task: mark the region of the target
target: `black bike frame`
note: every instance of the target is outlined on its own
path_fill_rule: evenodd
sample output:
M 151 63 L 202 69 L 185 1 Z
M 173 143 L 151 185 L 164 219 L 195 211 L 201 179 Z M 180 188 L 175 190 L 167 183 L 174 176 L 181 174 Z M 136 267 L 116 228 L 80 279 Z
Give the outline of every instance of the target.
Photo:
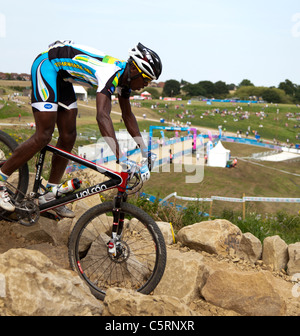
M 110 178 L 109 180 L 103 182 L 79 191 L 70 194 L 51 201 L 44 204 L 39 205 L 40 213 L 42 213 L 55 208 L 62 205 L 97 194 L 110 189 L 117 187 L 119 192 L 124 193 L 126 190 L 127 183 L 129 176 L 129 174 L 125 172 L 117 172 L 73 154 L 62 150 L 51 145 L 47 145 L 41 150 L 36 166 L 36 171 L 35 180 L 33 188 L 33 191 L 36 195 L 39 192 L 41 183 L 41 175 L 45 158 L 47 152 L 52 152 L 54 155 L 58 155 L 66 159 L 71 160 L 84 166 L 92 169 Z

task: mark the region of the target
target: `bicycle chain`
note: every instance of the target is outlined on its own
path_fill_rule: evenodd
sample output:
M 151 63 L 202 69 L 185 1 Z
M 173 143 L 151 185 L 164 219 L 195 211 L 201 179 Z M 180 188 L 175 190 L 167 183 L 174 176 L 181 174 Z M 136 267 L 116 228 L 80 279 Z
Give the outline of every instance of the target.
M 25 226 L 32 226 L 38 221 L 40 217 L 40 213 L 39 206 L 35 203 L 35 199 L 34 195 L 27 195 L 23 194 L 24 198 L 22 201 L 18 201 L 12 200 L 15 206 L 15 212 L 8 212 L 4 210 L 0 211 L 0 218 L 8 221 L 17 222 Z M 7 182 L 7 186 L 15 190 L 16 191 L 21 192 L 11 184 Z

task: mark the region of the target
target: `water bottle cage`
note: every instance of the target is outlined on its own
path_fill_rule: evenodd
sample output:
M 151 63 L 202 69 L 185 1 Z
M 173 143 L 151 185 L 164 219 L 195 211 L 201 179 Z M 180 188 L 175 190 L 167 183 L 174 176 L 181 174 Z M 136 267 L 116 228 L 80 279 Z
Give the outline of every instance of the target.
M 61 197 L 62 195 L 63 197 L 63 194 L 59 194 L 59 188 L 60 188 L 62 184 L 61 184 L 57 186 L 56 191 L 52 189 L 54 188 L 52 187 L 48 188 L 47 191 L 48 192 L 52 192 L 55 198 L 57 199 Z
M 59 196 L 59 192 L 58 189 L 57 189 L 54 195 L 56 199 L 57 199 L 63 196 L 65 194 L 60 194 Z

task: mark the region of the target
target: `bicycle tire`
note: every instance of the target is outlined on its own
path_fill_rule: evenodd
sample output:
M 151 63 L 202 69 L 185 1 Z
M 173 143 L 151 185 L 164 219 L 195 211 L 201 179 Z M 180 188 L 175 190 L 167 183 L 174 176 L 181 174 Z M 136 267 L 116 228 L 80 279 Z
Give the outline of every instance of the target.
M 122 203 L 121 208 L 121 212 L 125 213 L 124 227 L 122 237 L 122 258 L 112 258 L 108 251 L 107 244 L 111 236 L 112 222 L 112 217 L 107 215 L 114 209 L 113 202 L 106 202 L 95 206 L 90 209 L 81 216 L 75 225 L 69 237 L 68 252 L 70 264 L 73 270 L 77 272 L 90 288 L 91 292 L 97 299 L 104 300 L 107 288 L 114 287 L 133 289 L 138 292 L 145 294 L 150 294 L 156 287 L 162 278 L 166 264 L 166 248 L 164 239 L 162 234 L 156 223 L 149 215 L 139 208 L 129 203 Z
M 8 183 L 7 187 L 8 191 L 13 199 L 17 201 L 21 201 L 26 194 L 28 188 L 29 178 L 29 171 L 27 163 L 22 166 L 8 178 L 8 182 L 15 188 L 10 188 Z M 18 145 L 18 144 L 11 136 L 4 132 L 0 130 L 0 168 L 14 151 Z

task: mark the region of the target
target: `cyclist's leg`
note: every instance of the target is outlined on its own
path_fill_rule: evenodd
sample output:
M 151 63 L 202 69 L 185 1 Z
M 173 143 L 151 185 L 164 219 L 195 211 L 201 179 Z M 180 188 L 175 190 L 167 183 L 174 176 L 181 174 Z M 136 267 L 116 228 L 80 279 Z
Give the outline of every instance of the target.
M 63 108 L 59 107 L 57 117 L 57 125 L 59 133 L 59 137 L 57 142 L 56 147 L 68 152 L 72 151 L 76 138 L 76 124 L 77 108 L 68 110 Z M 49 183 L 56 184 L 60 183 L 62 177 L 65 171 L 66 167 L 68 163 L 68 160 L 61 157 L 57 155 L 53 155 L 52 164 L 49 180 Z
M 29 139 L 17 147 L 10 158 L 7 160 L 1 168 L 2 171 L 0 185 L 1 189 L 0 196 L 0 208 L 10 211 L 14 211 L 14 206 L 8 209 L 7 205 L 9 199 L 6 192 L 6 180 L 11 174 L 29 160 L 46 145 L 51 141 L 56 121 L 58 104 L 57 103 L 57 90 L 56 85 L 57 73 L 48 59 L 48 53 L 43 53 L 38 56 L 34 62 L 31 69 L 32 85 L 32 107 L 36 125 L 36 131 Z
M 43 53 L 38 56 L 33 63 L 31 70 L 32 88 L 32 108 L 35 120 L 36 130 L 32 137 L 17 147 L 13 154 L 1 169 L 3 173 L 9 176 L 17 169 L 29 160 L 46 145 L 51 141 L 56 121 L 58 104 L 57 103 L 57 73 L 48 59 L 48 53 Z
M 56 112 L 43 112 L 33 109 L 36 126 L 36 130 L 34 134 L 26 141 L 18 146 L 12 155 L 2 167 L 1 169 L 3 173 L 9 176 L 17 169 L 28 161 L 38 152 L 51 141 L 53 131 L 55 126 L 56 118 Z
M 1 168 L 2 174 L 2 178 L 0 182 L 0 208 L 4 209 L 11 212 L 15 210 L 15 206 L 12 204 L 10 199 L 6 190 L 6 182 L 5 182 L 10 175 L 28 161 L 39 151 L 46 145 L 50 142 L 54 128 L 55 124 L 56 116 L 56 112 L 45 112 L 35 111 L 34 115 L 37 127 L 34 135 L 26 141 L 18 146 L 15 150 L 12 155 L 4 164 Z
M 76 140 L 76 119 L 78 111 L 75 92 L 72 84 L 63 80 L 59 76 L 57 81 L 59 105 L 58 109 L 57 118 L 57 125 L 59 133 L 59 137 L 57 142 L 56 147 L 68 152 L 72 151 L 74 144 Z M 54 155 L 52 161 L 52 166 L 49 179 L 49 183 L 56 184 L 60 183 L 68 162 L 69 161 L 57 155 Z
M 71 152 L 76 139 L 76 123 L 77 109 L 76 96 L 72 84 L 68 82 L 63 81 L 61 77 L 58 75 L 57 84 L 59 104 L 56 121 L 59 133 L 59 137 L 56 146 L 64 151 Z M 65 159 L 57 155 L 53 155 L 50 176 L 48 182 L 48 187 L 59 184 L 63 176 L 68 160 Z M 72 218 L 75 217 L 75 213 L 66 206 L 64 205 L 55 209 L 55 211 L 59 216 Z M 45 200 L 51 200 L 51 197 L 54 197 L 53 193 L 49 193 L 45 196 Z

